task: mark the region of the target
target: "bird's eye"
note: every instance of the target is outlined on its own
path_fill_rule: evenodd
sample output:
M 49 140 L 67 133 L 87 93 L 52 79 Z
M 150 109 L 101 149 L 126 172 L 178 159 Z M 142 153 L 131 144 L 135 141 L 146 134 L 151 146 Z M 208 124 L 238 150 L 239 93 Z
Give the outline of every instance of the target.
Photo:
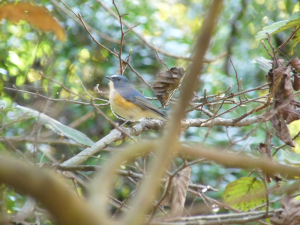
M 122 79 L 118 77 L 117 76 L 117 80 L 120 81 Z

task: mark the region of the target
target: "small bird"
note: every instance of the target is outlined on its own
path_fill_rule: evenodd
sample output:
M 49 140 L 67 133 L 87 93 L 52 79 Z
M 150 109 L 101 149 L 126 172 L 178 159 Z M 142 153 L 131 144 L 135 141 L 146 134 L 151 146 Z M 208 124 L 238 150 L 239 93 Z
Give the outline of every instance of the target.
M 159 111 L 156 107 L 139 92 L 130 85 L 128 80 L 125 76 L 121 75 L 113 75 L 112 77 L 106 76 L 110 81 L 109 82 L 110 93 L 109 94 L 109 100 L 113 111 L 120 116 L 130 121 L 137 121 L 141 120 L 145 118 L 150 118 L 162 120 L 167 120 L 167 116 L 163 112 Z

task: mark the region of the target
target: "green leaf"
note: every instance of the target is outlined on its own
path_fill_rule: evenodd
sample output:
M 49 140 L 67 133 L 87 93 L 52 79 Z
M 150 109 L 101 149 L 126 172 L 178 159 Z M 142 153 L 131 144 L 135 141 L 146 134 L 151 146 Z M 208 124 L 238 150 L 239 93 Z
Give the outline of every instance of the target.
M 299 164 L 300 166 L 300 154 L 287 150 L 281 150 L 281 153 L 287 161 L 293 164 Z
M 0 96 L 1 96 L 3 91 L 4 85 L 2 80 L 0 78 Z
M 256 61 L 261 69 L 265 71 L 266 72 L 268 72 L 272 67 L 272 61 L 264 58 L 265 57 L 258 57 L 253 60 Z
M 62 124 L 56 120 L 44 114 L 34 110 L 18 105 L 16 108 L 20 109 L 24 112 L 36 118 L 49 129 L 53 130 L 53 131 L 62 136 L 65 136 L 72 139 L 81 144 L 88 146 L 91 146 L 95 143 L 89 139 L 86 135 L 74 129 Z
M 293 38 L 293 43 L 292 48 L 294 48 L 300 41 L 300 28 L 295 34 Z
M 255 178 L 249 177 L 243 177 L 227 185 L 224 192 L 223 191 L 222 197 L 225 203 L 235 208 L 243 211 L 247 211 L 266 202 L 266 191 L 264 183 L 260 181 Z
M 294 13 L 289 20 L 280 21 L 272 24 L 263 28 L 262 31 L 258 32 L 255 38 L 256 41 L 260 41 L 268 37 L 267 36 L 266 32 L 267 33 L 271 36 L 272 35 L 283 31 L 290 28 L 299 26 L 300 24 L 300 11 L 298 11 Z

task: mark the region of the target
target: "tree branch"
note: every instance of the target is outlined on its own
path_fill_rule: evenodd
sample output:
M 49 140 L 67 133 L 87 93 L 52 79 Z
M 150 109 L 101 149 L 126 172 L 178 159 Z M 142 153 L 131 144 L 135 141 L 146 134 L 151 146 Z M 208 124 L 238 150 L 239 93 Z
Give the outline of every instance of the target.
M 70 191 L 70 189 L 63 181 L 59 179 L 51 172 L 39 169 L 25 164 L 19 160 L 15 160 L 2 156 L 0 159 L 0 182 L 8 185 L 12 187 L 17 191 L 21 193 L 30 195 L 43 204 L 55 218 L 59 224 L 85 225 L 88 224 L 108 224 L 108 221 L 104 220 L 101 215 L 96 213 L 90 206 L 76 196 L 74 192 Z

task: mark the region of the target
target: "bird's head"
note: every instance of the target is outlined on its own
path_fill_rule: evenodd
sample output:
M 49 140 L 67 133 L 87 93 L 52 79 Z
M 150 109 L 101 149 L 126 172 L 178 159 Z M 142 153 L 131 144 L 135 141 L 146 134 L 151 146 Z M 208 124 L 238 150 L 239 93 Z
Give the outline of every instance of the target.
M 125 87 L 129 85 L 129 81 L 128 80 L 125 76 L 119 75 L 115 75 L 111 76 L 107 76 L 105 77 L 111 81 L 109 82 L 112 82 L 114 86 L 114 88 Z

